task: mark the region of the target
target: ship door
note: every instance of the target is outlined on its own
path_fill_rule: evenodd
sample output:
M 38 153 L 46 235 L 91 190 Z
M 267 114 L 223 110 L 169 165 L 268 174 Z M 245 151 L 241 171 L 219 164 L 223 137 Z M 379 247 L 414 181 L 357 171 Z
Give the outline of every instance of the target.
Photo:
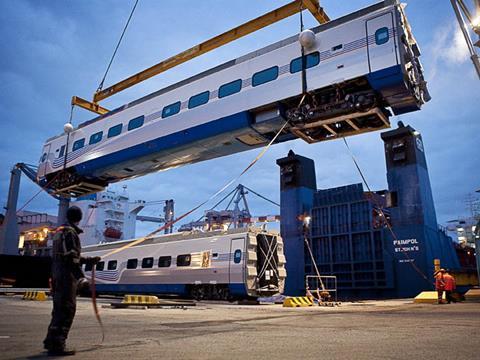
M 245 238 L 236 238 L 231 240 L 230 249 L 229 274 L 229 283 L 244 283 L 244 266 L 243 266 L 245 259 Z
M 393 33 L 393 14 L 390 12 L 371 19 L 366 22 L 368 53 L 370 72 L 373 72 L 391 67 L 397 65 L 398 61 L 396 51 L 395 37 Z
M 44 148 L 40 159 L 40 162 L 37 173 L 37 179 L 38 179 L 45 176 L 46 171 L 47 167 L 47 162 L 48 162 L 51 144 L 47 144 Z

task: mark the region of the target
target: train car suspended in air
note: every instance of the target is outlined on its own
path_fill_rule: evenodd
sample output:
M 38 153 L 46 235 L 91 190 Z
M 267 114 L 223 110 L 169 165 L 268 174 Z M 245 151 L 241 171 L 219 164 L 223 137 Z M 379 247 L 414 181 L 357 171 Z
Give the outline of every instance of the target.
M 402 7 L 396 0 L 386 0 L 268 46 L 167 87 L 82 124 L 68 132 L 49 139 L 44 145 L 37 174 L 39 183 L 63 194 L 75 196 L 98 190 L 112 183 L 150 173 L 227 155 L 263 146 L 269 142 L 288 119 L 289 124 L 275 142 L 282 142 L 300 138 L 311 143 L 382 129 L 388 127 L 390 113 L 401 114 L 418 110 L 429 98 L 419 58 L 420 52 Z M 299 107 L 305 89 L 309 93 Z M 300 54 L 304 45 L 304 57 Z

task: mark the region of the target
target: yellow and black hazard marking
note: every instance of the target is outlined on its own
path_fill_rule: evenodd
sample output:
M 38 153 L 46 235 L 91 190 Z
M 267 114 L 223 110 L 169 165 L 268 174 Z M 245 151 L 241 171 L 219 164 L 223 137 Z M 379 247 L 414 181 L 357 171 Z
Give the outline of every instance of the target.
M 125 295 L 125 296 L 122 302 L 124 304 L 140 305 L 144 305 L 159 304 L 159 300 L 157 296 L 145 295 Z
M 123 300 L 119 303 L 111 303 L 110 306 L 112 308 L 162 308 L 180 308 L 184 309 L 191 306 L 196 306 L 196 303 L 192 301 L 186 300 L 174 299 L 176 300 L 160 300 L 157 296 L 147 295 L 125 295 Z
M 314 302 L 312 298 L 310 297 L 286 297 L 283 303 L 283 307 L 308 307 L 313 306 Z
M 23 300 L 43 301 L 47 300 L 48 297 L 47 296 L 45 291 L 26 291 L 23 296 Z

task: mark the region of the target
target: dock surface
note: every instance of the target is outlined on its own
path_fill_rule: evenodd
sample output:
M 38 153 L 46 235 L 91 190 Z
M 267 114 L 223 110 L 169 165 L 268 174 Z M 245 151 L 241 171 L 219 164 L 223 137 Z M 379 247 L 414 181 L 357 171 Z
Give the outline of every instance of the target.
M 90 299 L 78 298 L 77 313 L 68 343 L 78 351 L 75 358 L 88 359 L 212 359 L 288 359 L 311 358 L 340 359 L 403 359 L 436 358 L 475 359 L 478 355 L 478 341 L 480 337 L 480 303 L 460 303 L 447 305 L 413 304 L 412 299 L 345 303 L 338 307 L 283 308 L 279 305 L 234 305 L 226 303 L 206 302 L 190 308 L 114 309 L 105 306 L 113 301 L 109 299 L 99 299 L 99 306 L 106 333 L 105 343 L 100 344 L 101 333 L 94 316 Z M 42 348 L 42 342 L 50 317 L 52 301 L 25 301 L 18 296 L 0 296 L 0 359 L 41 359 L 47 357 Z

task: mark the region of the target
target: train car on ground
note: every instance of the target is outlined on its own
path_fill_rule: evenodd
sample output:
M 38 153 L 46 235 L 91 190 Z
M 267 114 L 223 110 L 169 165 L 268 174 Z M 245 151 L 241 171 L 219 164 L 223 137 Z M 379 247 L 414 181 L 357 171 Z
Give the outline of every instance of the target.
M 177 295 L 199 299 L 214 299 L 255 298 L 263 296 L 269 296 L 283 292 L 286 273 L 282 239 L 278 233 L 251 227 L 247 229 L 239 229 L 201 233 L 180 233 L 155 237 L 106 257 L 95 266 L 96 292 L 106 294 L 142 294 Z M 134 239 L 84 247 L 82 253 L 86 256 L 103 256 L 130 243 Z M 83 265 L 86 277 L 91 277 L 91 267 Z
M 419 61 L 420 52 L 405 15 L 403 6 L 396 0 L 386 0 L 314 28 L 311 32 L 293 36 L 218 66 L 146 96 L 84 123 L 66 133 L 48 139 L 44 145 L 37 174 L 38 182 L 62 194 L 76 196 L 101 189 L 111 183 L 150 173 L 248 150 L 266 145 L 288 120 L 289 124 L 275 142 L 280 142 L 301 138 L 310 143 L 328 140 L 389 127 L 389 116 L 418 110 L 429 98 L 422 67 Z M 309 94 L 300 105 L 305 91 Z M 303 35 L 304 55 L 300 41 Z

